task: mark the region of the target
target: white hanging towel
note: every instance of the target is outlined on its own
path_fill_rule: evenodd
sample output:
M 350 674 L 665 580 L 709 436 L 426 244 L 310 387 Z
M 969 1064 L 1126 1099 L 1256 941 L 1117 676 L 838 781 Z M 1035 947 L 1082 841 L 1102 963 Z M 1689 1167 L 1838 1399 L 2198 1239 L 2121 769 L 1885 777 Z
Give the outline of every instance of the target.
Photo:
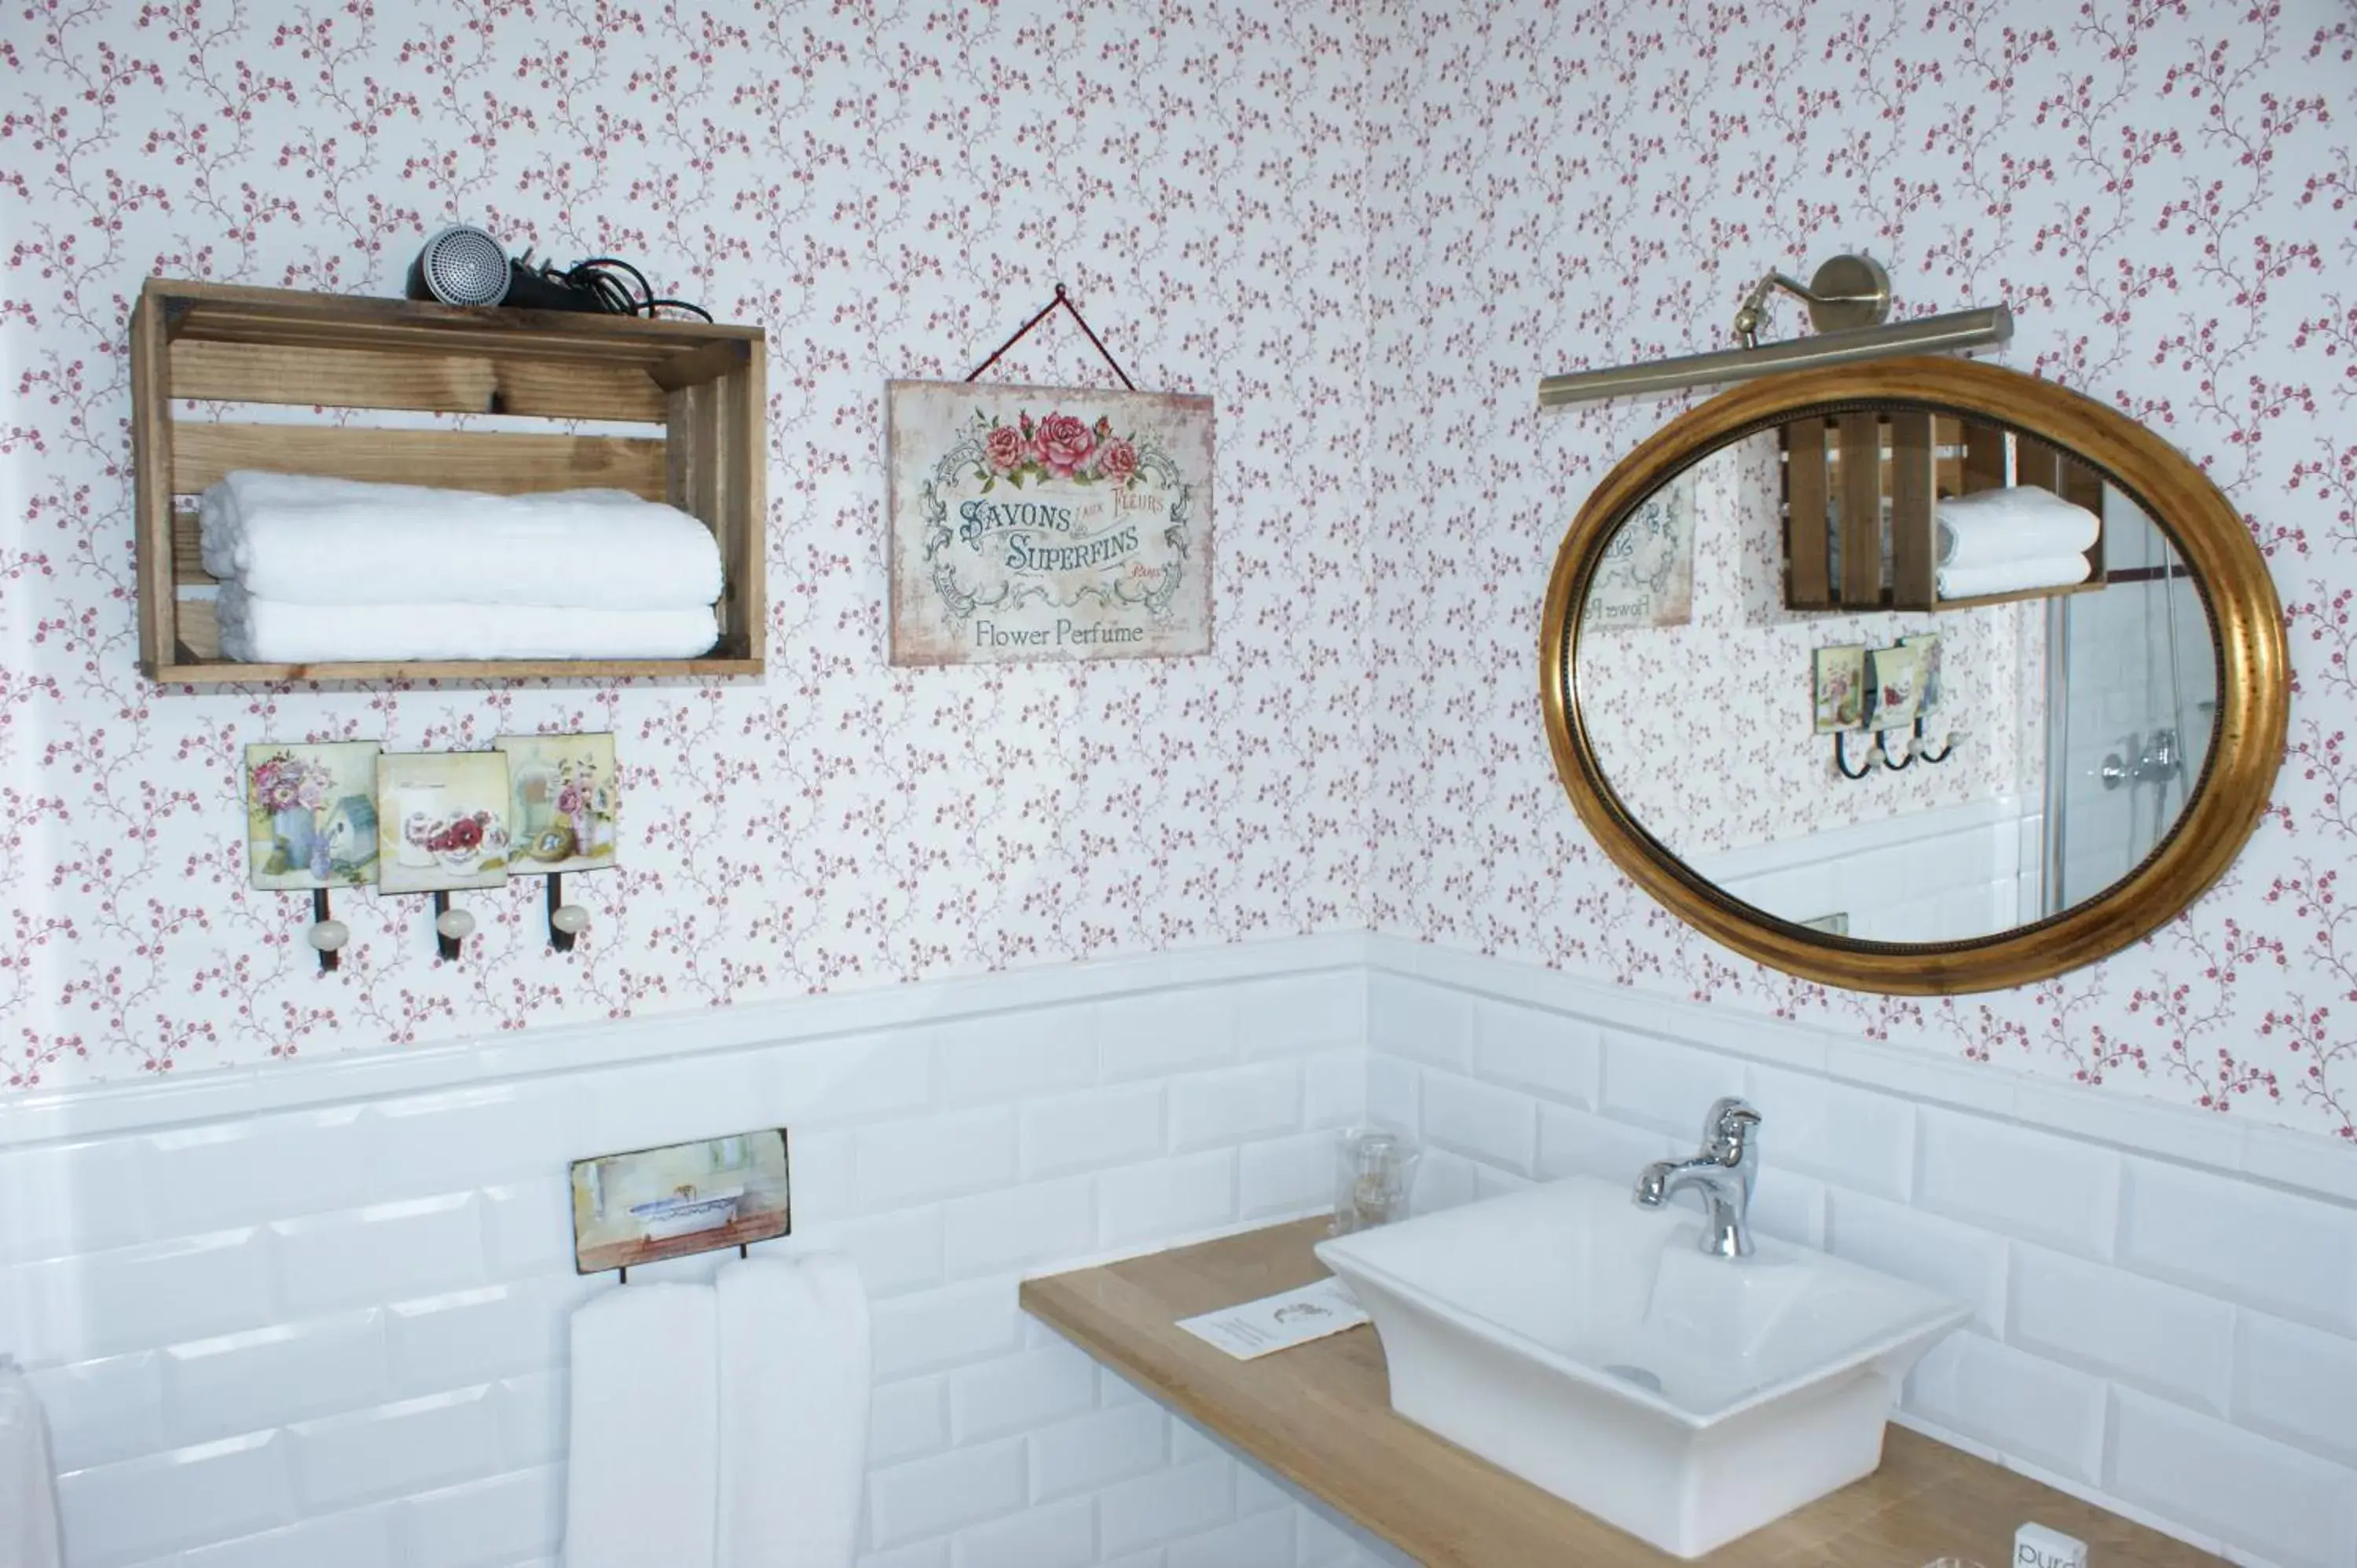
M 23 1374 L 6 1358 L 0 1358 L 0 1568 L 62 1568 L 63 1561 L 48 1428 L 42 1406 Z
M 2094 512 L 2035 486 L 1994 489 L 1936 502 L 1939 545 L 1938 563 L 1942 567 L 1973 568 L 2083 553 L 2098 539 L 2102 523 Z
M 1937 588 L 1940 598 L 1952 599 L 2072 585 L 2085 581 L 2091 573 L 2089 564 L 2083 555 L 2070 554 L 1993 563 L 1980 566 L 1941 566 L 1937 572 Z
M 816 1254 L 796 1261 L 766 1258 L 726 1263 L 717 1274 L 721 1435 L 716 1568 L 848 1568 L 854 1558 L 866 1466 L 871 1382 L 867 1296 L 855 1264 L 836 1255 Z
M 647 1283 L 612 1288 L 575 1311 L 571 1324 L 571 1402 L 565 1546 L 565 1568 L 713 1568 L 718 1442 L 716 1291 L 699 1284 Z

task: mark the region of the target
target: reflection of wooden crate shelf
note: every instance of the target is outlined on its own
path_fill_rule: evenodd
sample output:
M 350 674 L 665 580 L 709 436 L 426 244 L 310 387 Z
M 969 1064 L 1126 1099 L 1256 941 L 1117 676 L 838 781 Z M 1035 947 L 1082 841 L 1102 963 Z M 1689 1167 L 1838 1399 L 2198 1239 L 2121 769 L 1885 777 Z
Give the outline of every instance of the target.
M 2040 599 L 2054 598 L 2097 591 L 2106 586 L 2104 581 L 2091 580 L 2069 585 L 2021 590 L 2007 593 L 1941 599 L 1932 607 L 1941 610 L 1966 609 Z
M 1991 425 L 1939 417 L 1920 408 L 1792 421 L 1780 426 L 1784 478 L 1785 602 L 1789 608 L 1948 610 L 2064 596 L 2104 585 L 2103 539 L 2088 550 L 2089 578 L 2071 586 L 1948 599 L 1938 597 L 1936 499 L 2006 487 L 2009 458 L 2014 483 L 2045 489 L 2102 517 L 2104 484 L 2100 475 L 2055 448 Z
M 760 328 L 589 314 L 454 308 L 431 304 L 149 279 L 131 322 L 137 489 L 138 618 L 142 669 L 166 684 L 387 679 L 752 675 L 765 667 L 765 347 Z M 717 648 L 694 659 L 246 663 L 221 659 L 211 602 L 178 594 L 213 582 L 199 561 L 193 495 L 239 467 L 515 494 L 587 487 L 618 488 L 680 507 L 710 526 L 720 544 L 725 582 Z M 379 411 L 414 411 L 659 424 L 660 435 L 429 429 L 211 422 L 175 417 L 176 399 Z

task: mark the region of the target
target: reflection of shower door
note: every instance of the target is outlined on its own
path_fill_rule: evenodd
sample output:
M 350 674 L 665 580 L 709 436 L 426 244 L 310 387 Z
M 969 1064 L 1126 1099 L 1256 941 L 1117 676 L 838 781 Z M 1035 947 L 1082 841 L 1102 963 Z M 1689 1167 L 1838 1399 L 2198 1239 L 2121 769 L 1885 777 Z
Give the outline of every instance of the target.
M 2107 489 L 2104 527 L 2107 585 L 2100 592 L 2055 597 L 2048 606 L 2048 746 L 2044 913 L 2054 914 L 2084 902 L 2123 878 L 2156 847 L 2180 814 L 2208 754 L 2215 708 L 2216 669 L 2204 606 L 2176 550 L 2139 509 Z

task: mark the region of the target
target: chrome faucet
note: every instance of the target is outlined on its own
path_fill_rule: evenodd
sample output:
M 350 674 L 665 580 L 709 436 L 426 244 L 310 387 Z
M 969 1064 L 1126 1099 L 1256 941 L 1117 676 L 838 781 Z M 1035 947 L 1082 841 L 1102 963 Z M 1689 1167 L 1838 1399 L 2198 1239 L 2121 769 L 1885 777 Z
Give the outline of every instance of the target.
M 2124 784 L 2167 783 L 2181 775 L 2184 764 L 2178 730 L 2161 726 L 2146 736 L 2131 733 L 2124 741 L 2124 750 L 2136 754 L 2133 762 L 2127 761 L 2121 751 L 2109 754 L 2099 768 L 2098 775 L 2107 791 Z
M 1761 1115 L 1741 1098 L 1727 1097 L 1715 1101 L 1706 1117 L 1701 1152 L 1686 1160 L 1656 1162 L 1641 1170 L 1632 1197 L 1640 1207 L 1659 1208 L 1682 1187 L 1695 1187 L 1703 1196 L 1706 1219 L 1699 1250 L 1709 1255 L 1730 1258 L 1749 1256 L 1754 1251 L 1747 1216 L 1759 1168 L 1757 1130 Z

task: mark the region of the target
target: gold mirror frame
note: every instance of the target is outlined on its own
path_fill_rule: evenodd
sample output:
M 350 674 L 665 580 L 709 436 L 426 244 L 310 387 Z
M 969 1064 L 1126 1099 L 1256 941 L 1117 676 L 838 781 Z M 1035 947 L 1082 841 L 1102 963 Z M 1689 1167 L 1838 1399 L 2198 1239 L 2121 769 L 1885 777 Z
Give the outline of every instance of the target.
M 2013 987 L 2050 978 L 2114 953 L 2171 920 L 2208 889 L 2233 861 L 2261 816 L 2280 763 L 2287 721 L 2287 654 L 2280 605 L 2263 557 L 2233 507 L 2190 461 L 2158 435 L 2108 406 L 2024 373 L 1964 360 L 1928 356 L 1796 372 L 1737 387 L 1674 419 L 1615 466 L 1582 508 L 1560 546 L 1547 588 L 1540 645 L 1542 709 L 1555 767 L 1585 825 L 1623 873 L 1691 926 L 1742 955 L 1813 981 L 1853 990 L 1908 994 L 1947 994 Z M 1984 939 L 1929 944 L 1875 943 L 1818 933 L 1734 899 L 1693 871 L 1635 821 L 1602 773 L 1578 706 L 1577 607 L 1585 605 L 1606 544 L 1627 512 L 1669 479 L 1717 451 L 1790 420 L 1859 410 L 1909 407 L 2004 426 L 2061 448 L 2133 499 L 2177 545 L 2208 611 L 2218 671 L 2218 707 L 2212 746 L 2189 801 L 2167 837 L 2121 881 L 2068 911 Z

